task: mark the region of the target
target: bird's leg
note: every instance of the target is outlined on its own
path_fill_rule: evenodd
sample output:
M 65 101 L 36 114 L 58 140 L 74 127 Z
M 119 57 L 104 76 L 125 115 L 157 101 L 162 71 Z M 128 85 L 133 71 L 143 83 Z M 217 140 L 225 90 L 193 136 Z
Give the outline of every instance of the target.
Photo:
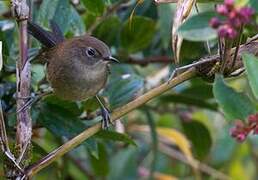
M 95 96 L 101 107 L 101 114 L 103 119 L 102 122 L 102 129 L 109 129 L 107 128 L 111 125 L 109 124 L 112 124 L 110 117 L 110 112 L 101 101 L 99 97 L 97 95 Z
M 46 96 L 53 93 L 53 91 L 46 91 L 48 92 L 44 92 L 40 94 L 34 95 L 27 97 L 18 97 L 16 98 L 24 99 L 28 99 L 28 100 L 21 108 L 16 111 L 16 113 L 18 113 L 24 110 L 25 110 L 30 107 L 30 106 L 38 101 L 45 96 Z
M 183 70 L 186 70 L 190 68 L 195 67 L 202 64 L 209 62 L 214 61 L 217 59 L 215 58 L 206 58 L 208 59 L 201 60 L 187 65 L 175 68 L 171 75 L 170 76 L 168 82 L 170 82 L 178 73 L 179 72 Z

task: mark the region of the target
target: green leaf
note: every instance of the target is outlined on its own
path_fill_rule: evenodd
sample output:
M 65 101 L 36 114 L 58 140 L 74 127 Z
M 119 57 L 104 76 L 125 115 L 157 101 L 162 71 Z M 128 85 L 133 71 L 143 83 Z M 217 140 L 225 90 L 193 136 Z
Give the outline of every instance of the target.
M 41 111 L 39 117 L 38 122 L 49 130 L 55 135 L 59 137 L 65 137 L 69 139 L 73 138 L 87 128 L 85 124 L 73 113 L 65 108 L 61 106 L 56 105 L 49 103 L 43 103 L 41 109 Z M 91 138 L 86 140 L 83 144 L 91 151 L 95 151 L 96 147 L 96 142 L 92 139 Z
M 217 105 L 212 103 L 206 102 L 206 101 L 199 98 L 195 96 L 191 96 L 182 94 L 171 94 L 163 96 L 160 97 L 161 103 L 171 103 L 171 102 L 175 103 L 179 103 L 183 104 L 196 106 L 199 107 L 205 108 L 216 111 L 217 109 Z
M 251 54 L 243 54 L 242 56 L 244 64 L 247 74 L 248 79 L 253 93 L 255 96 L 257 100 L 258 98 L 258 70 L 257 72 L 258 64 L 258 58 Z
M 112 131 L 108 131 L 103 130 L 99 131 L 96 135 L 96 137 L 103 139 L 115 141 L 119 141 L 129 144 L 136 146 L 137 146 L 133 139 L 126 134 L 123 134 L 118 132 Z
M 230 87 L 226 85 L 221 75 L 216 75 L 214 84 L 213 85 L 213 93 L 219 105 L 222 109 L 225 115 L 226 119 L 231 121 L 232 120 L 238 119 L 245 120 L 248 115 L 253 113 L 256 111 L 254 105 L 249 98 L 245 94 L 236 92 L 235 90 Z
M 184 133 L 187 137 L 192 143 L 193 145 L 193 149 L 195 153 L 199 159 L 203 159 L 206 157 L 210 150 L 212 143 L 212 139 L 209 131 L 206 126 L 202 123 L 198 121 L 193 121 L 189 122 L 184 122 L 182 123 L 184 131 Z M 201 142 L 200 140 L 201 138 Z
M 70 23 L 70 27 L 71 25 L 70 29 L 73 33 L 75 36 L 76 34 L 76 36 L 85 34 L 85 27 L 84 22 L 81 17 L 78 13 L 74 7 L 71 7 Z
M 104 0 L 82 0 L 82 2 L 85 6 L 88 12 L 89 12 L 97 16 L 101 16 L 103 13 L 105 9 L 105 5 L 103 1 Z
M 91 165 L 94 171 L 94 174 L 98 176 L 106 176 L 108 174 L 110 167 L 109 169 L 109 165 L 108 161 L 109 162 L 107 157 L 107 153 L 106 149 L 104 145 L 100 143 L 98 143 L 98 153 L 99 155 L 97 159 L 95 156 L 91 155 L 90 156 Z
M 109 78 L 109 82 L 105 90 L 105 95 L 109 96 L 108 97 L 111 108 L 112 109 L 116 107 L 118 107 L 130 101 L 136 97 L 138 93 L 142 90 L 144 83 L 144 79 L 140 76 L 134 73 L 128 73 L 124 70 L 124 74 L 116 72 L 113 72 L 117 70 L 115 69 L 120 69 L 120 72 L 122 67 L 123 66 L 118 65 L 120 66 L 112 66 L 111 71 L 111 77 Z
M 123 178 L 121 179 L 125 180 L 129 180 L 138 179 L 137 174 L 138 174 L 137 165 L 137 149 L 131 146 L 127 147 L 129 148 L 118 150 L 120 151 L 113 156 L 112 157 L 110 164 L 112 164 L 112 169 L 111 167 L 110 172 L 108 175 L 108 180 L 120 180 L 122 176 Z
M 250 8 L 251 6 L 254 10 L 255 8 L 256 13 L 258 13 L 258 5 L 257 0 L 249 0 Z
M 55 10 L 55 15 L 54 13 L 53 19 L 59 26 L 62 31 L 63 32 L 67 32 L 68 28 L 70 24 L 70 18 L 71 10 L 70 1 L 68 0 L 59 0 L 57 6 Z
M 170 37 L 171 29 L 172 20 L 171 15 L 173 13 L 173 9 L 171 5 L 167 4 L 159 4 L 157 7 L 158 14 L 159 18 L 158 19 L 158 23 L 159 27 L 163 27 L 159 29 L 161 30 L 160 31 L 161 37 L 163 44 L 164 48 L 168 49 L 170 42 L 171 44 L 170 39 L 171 38 L 167 38 Z
M 93 35 L 98 38 L 105 42 L 106 44 L 110 46 L 114 45 L 117 39 L 117 35 L 119 34 L 119 30 L 121 26 L 121 23 L 118 17 L 117 16 L 113 16 L 108 18 L 107 19 L 97 26 L 98 27 L 94 30 Z M 108 33 L 108 37 L 107 35 Z
M 179 27 L 178 32 L 184 39 L 191 41 L 205 41 L 214 39 L 218 36 L 217 35 L 216 31 L 209 26 L 209 22 L 212 17 L 216 16 L 216 13 L 214 12 L 204 12 L 193 16 L 188 19 Z
M 125 22 L 122 28 L 121 33 L 121 38 L 120 36 L 121 42 L 121 46 L 126 50 L 131 53 L 135 53 L 136 52 L 144 49 L 150 45 L 154 36 L 156 28 L 155 27 L 155 22 L 151 19 L 146 17 L 134 16 L 131 23 L 129 19 Z

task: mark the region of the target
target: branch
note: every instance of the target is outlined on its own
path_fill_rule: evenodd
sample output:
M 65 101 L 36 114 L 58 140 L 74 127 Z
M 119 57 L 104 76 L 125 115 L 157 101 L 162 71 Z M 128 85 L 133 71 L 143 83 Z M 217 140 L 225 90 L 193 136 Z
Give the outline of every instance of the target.
M 149 64 L 150 63 L 162 63 L 167 64 L 173 62 L 173 59 L 169 58 L 171 57 L 165 56 L 152 56 L 148 57 L 141 59 L 130 57 L 125 61 L 121 61 L 121 63 L 132 64 L 144 66 Z
M 231 178 L 226 175 L 207 165 L 194 159 L 193 161 L 194 161 L 193 163 L 188 160 L 182 153 L 176 150 L 175 150 L 168 146 L 164 144 L 160 143 L 159 146 L 159 150 L 165 154 L 166 154 L 171 157 L 191 166 L 194 168 L 196 167 L 193 167 L 193 164 L 196 164 L 201 171 L 211 176 L 216 179 L 227 180 L 228 180 Z
M 111 121 L 114 121 L 120 118 L 126 114 L 146 103 L 150 100 L 160 95 L 168 90 L 183 82 L 192 78 L 196 76 L 196 72 L 195 68 L 192 68 L 171 80 L 162 84 L 159 86 L 149 91 L 143 95 L 139 97 L 125 105 L 119 108 L 115 109 L 112 113 L 111 117 Z M 62 156 L 66 153 L 82 143 L 84 141 L 98 132 L 101 128 L 101 123 L 99 123 L 87 129 L 75 137 L 58 148 L 50 153 L 34 164 L 25 169 L 25 175 L 30 177 L 36 174 L 36 173 L 44 168 Z
M 26 102 L 26 97 L 30 97 L 30 84 L 31 80 L 30 63 L 28 60 L 28 53 L 27 49 L 28 45 L 27 28 L 27 20 L 29 16 L 29 8 L 25 0 L 11 0 L 13 16 L 15 16 L 19 27 L 19 37 L 20 57 L 17 61 L 16 72 L 17 84 L 17 88 L 16 92 L 17 96 L 17 109 L 22 108 Z M 17 121 L 16 144 L 16 148 L 20 157 L 17 159 L 21 160 L 25 153 L 30 142 L 32 133 L 32 123 L 29 108 L 18 113 L 17 114 Z

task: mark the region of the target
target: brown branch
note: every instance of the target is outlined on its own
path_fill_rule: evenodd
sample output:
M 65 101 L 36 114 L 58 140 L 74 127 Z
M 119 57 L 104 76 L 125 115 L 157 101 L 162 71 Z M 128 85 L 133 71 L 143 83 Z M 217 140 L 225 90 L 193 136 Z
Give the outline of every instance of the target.
M 12 10 L 13 14 L 16 18 L 19 28 L 19 35 L 20 41 L 19 39 L 20 57 L 17 63 L 16 71 L 17 83 L 17 88 L 16 92 L 17 96 L 17 109 L 22 108 L 26 102 L 26 98 L 25 100 L 24 97 L 30 97 L 30 84 L 31 80 L 30 63 L 28 60 L 28 50 L 27 24 L 27 20 L 29 16 L 29 8 L 27 5 L 26 0 L 12 0 Z M 16 148 L 18 152 L 19 158 L 17 159 L 21 160 L 27 148 L 30 143 L 32 132 L 32 125 L 30 113 L 30 109 L 27 109 L 18 113 L 17 114 L 17 121 L 16 144 Z
M 230 177 L 220 172 L 215 169 L 212 168 L 205 164 L 200 162 L 197 160 L 193 160 L 194 163 L 190 162 L 182 153 L 176 150 L 175 150 L 168 146 L 162 143 L 159 143 L 159 150 L 165 154 L 166 154 L 171 157 L 180 161 L 191 166 L 193 166 L 193 164 L 196 164 L 201 171 L 204 172 L 209 175 L 216 179 L 227 180 L 231 179 Z
M 125 61 L 121 61 L 121 63 L 130 64 L 139 65 L 143 66 L 147 65 L 151 63 L 158 63 L 167 64 L 173 62 L 173 61 L 170 57 L 166 56 L 149 56 L 151 57 L 146 57 L 142 59 L 138 58 L 140 59 L 136 58 L 130 57 L 126 60 Z
M 120 118 L 126 114 L 146 103 L 150 100 L 160 95 L 173 87 L 185 81 L 194 77 L 196 73 L 196 69 L 192 68 L 191 69 L 173 79 L 168 82 L 166 82 L 155 88 L 149 91 L 143 95 L 123 106 L 114 110 L 111 116 L 111 120 L 114 121 Z M 44 168 L 62 156 L 66 153 L 74 148 L 93 135 L 98 132 L 101 128 L 101 124 L 99 123 L 87 129 L 75 137 L 58 148 L 50 153 L 34 164 L 25 169 L 25 175 L 30 177 L 36 174 L 36 173 Z

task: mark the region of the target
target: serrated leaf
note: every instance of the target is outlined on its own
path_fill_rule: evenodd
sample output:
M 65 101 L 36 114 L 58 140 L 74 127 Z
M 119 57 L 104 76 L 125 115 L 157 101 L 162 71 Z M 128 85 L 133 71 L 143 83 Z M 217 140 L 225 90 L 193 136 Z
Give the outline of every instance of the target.
M 131 53 L 135 53 L 136 52 L 144 49 L 148 46 L 149 46 L 152 40 L 155 33 L 155 23 L 152 19 L 145 17 L 135 16 L 130 23 L 128 19 L 122 27 L 120 40 L 121 38 L 121 46 L 127 51 Z
M 82 2 L 85 6 L 87 10 L 88 11 L 96 16 L 101 16 L 103 13 L 105 9 L 105 5 L 103 1 L 104 0 L 82 0 Z
M 253 113 L 256 111 L 254 106 L 250 99 L 245 94 L 236 92 L 235 90 L 230 87 L 226 85 L 221 75 L 216 75 L 214 84 L 213 85 L 213 93 L 215 98 L 225 115 L 226 119 L 231 121 L 236 119 L 245 120 L 245 119 L 248 115 Z
M 250 86 L 251 86 L 252 91 L 256 98 L 257 100 L 258 98 L 258 70 L 257 72 L 258 64 L 258 58 L 251 54 L 243 54 L 242 56 L 244 64 L 246 71 Z
M 184 133 L 187 137 L 192 143 L 193 147 L 193 150 L 196 154 L 199 159 L 203 159 L 209 153 L 212 143 L 212 141 L 210 133 L 206 126 L 202 123 L 197 121 L 192 121 L 190 122 L 184 122 L 182 123 L 184 131 Z M 200 140 L 201 138 L 201 142 Z
M 195 15 L 191 17 L 187 20 L 179 27 L 178 32 L 183 38 L 192 41 L 206 41 L 214 39 L 217 37 L 217 32 L 209 26 L 209 22 L 211 18 L 216 16 L 216 13 L 214 12 L 206 12 Z
M 109 131 L 101 130 L 103 131 L 99 131 L 96 135 L 96 137 L 103 139 L 115 141 L 119 141 L 129 144 L 136 146 L 137 146 L 137 145 L 132 138 L 127 135 L 128 134 L 124 134 L 117 132 L 113 131 Z

